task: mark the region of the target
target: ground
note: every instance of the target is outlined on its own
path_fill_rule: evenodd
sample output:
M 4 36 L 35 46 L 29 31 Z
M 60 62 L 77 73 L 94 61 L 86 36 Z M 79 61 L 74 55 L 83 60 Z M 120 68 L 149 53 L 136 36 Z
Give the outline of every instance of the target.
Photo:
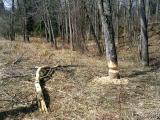
M 126 120 L 160 120 L 160 47 L 160 33 L 159 28 L 156 24 L 155 27 L 150 27 L 149 36 L 150 44 L 149 42 L 150 52 L 150 67 L 142 67 L 139 61 L 137 49 L 135 48 L 131 49 L 128 47 L 118 48 L 118 52 L 119 68 L 121 77 L 128 80 L 128 84 L 119 85 L 109 84 L 100 84 L 95 82 L 96 78 L 104 77 L 108 75 L 108 71 L 106 59 L 93 54 L 87 53 L 82 54 L 81 52 L 72 51 L 65 49 L 54 50 L 49 44 L 33 40 L 32 43 L 26 43 L 18 41 L 14 42 L 3 40 L 0 41 L 0 120 L 52 120 L 117 120 L 121 119 Z M 45 114 L 38 111 L 36 101 L 36 97 L 34 85 L 34 79 L 36 71 L 35 67 L 47 65 L 53 67 L 57 65 L 62 65 L 61 69 L 55 70 L 51 78 L 45 80 L 45 86 L 43 89 L 45 92 L 45 96 L 49 110 L 49 114 Z

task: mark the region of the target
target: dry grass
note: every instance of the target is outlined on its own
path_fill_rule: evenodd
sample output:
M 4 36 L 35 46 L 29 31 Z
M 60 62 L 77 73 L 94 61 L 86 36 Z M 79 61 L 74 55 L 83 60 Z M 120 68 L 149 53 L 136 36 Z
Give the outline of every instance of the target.
M 159 65 L 160 63 L 157 58 L 155 61 L 157 65 L 147 68 L 142 68 L 138 62 L 136 48 L 130 49 L 124 47 L 118 49 L 120 72 L 121 75 L 124 80 L 122 84 L 118 83 L 123 81 L 118 81 L 114 84 L 115 81 L 110 81 L 106 82 L 105 76 L 108 74 L 107 65 L 105 58 L 92 55 L 88 53 L 84 54 L 66 49 L 59 50 L 55 50 L 48 44 L 41 42 L 35 38 L 33 38 L 32 43 L 15 42 L 1 41 L 0 48 L 0 92 L 0 120 L 8 119 L 31 120 L 29 119 L 40 120 L 79 120 L 118 120 L 123 118 L 125 120 L 158 120 L 160 111 L 159 109 L 160 105 L 159 99 L 160 91 L 160 78 Z M 36 66 L 42 66 L 47 65 L 54 66 L 58 64 L 62 66 L 69 66 L 55 71 L 52 77 L 46 80 L 44 89 L 49 106 L 49 115 L 42 114 L 38 112 L 35 102 L 34 78 L 36 69 L 33 68 Z M 151 58 L 160 57 L 160 54 L 155 54 L 154 52 L 156 47 L 151 46 L 150 50 L 154 53 L 150 55 Z M 95 78 L 102 80 L 106 84 L 99 84 Z M 152 45 L 159 47 L 155 44 L 157 39 L 153 39 Z M 12 64 L 20 57 L 22 58 L 16 64 Z

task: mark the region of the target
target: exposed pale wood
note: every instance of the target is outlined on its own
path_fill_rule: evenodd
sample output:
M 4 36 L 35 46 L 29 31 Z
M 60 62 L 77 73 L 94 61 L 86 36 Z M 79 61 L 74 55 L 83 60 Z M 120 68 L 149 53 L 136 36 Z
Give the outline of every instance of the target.
M 40 73 L 42 69 L 46 68 L 46 66 L 44 67 L 38 67 L 37 71 L 36 72 L 35 83 L 35 87 L 37 95 L 38 106 L 40 111 L 46 113 L 48 113 L 48 110 L 46 106 L 43 93 L 42 89 L 40 85 Z
M 118 79 L 110 78 L 110 76 L 105 76 L 107 77 L 97 77 L 92 80 L 92 84 L 96 84 L 107 85 L 111 85 L 109 84 L 116 85 L 128 85 L 129 83 L 129 79 L 125 78 Z
M 46 113 L 48 113 L 48 110 L 45 102 L 42 88 L 40 84 L 40 79 L 41 79 L 48 76 L 49 73 L 50 75 L 51 70 L 54 70 L 60 67 L 65 67 L 67 66 L 63 66 L 58 65 L 51 67 L 47 66 L 37 67 L 38 66 L 34 67 L 37 68 L 35 80 L 35 87 L 37 95 L 37 99 L 38 103 L 39 111 Z M 43 69 L 49 70 L 48 69 L 50 70 L 48 74 L 45 76 L 40 76 L 40 73 L 42 70 Z

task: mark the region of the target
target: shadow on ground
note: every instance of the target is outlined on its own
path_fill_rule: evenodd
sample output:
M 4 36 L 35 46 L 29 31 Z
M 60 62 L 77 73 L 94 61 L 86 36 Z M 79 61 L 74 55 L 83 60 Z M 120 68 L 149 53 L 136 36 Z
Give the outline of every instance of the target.
M 152 70 L 153 71 L 158 71 L 156 70 L 160 69 L 160 57 L 156 57 L 158 58 L 154 58 L 150 59 Z
M 60 71 L 70 73 L 74 73 L 75 69 L 76 68 L 80 66 L 77 65 L 69 65 L 65 66 L 60 66 L 57 68 L 52 70 L 52 69 L 53 68 L 42 71 L 43 72 L 42 75 L 46 77 L 43 77 L 40 81 L 41 86 L 43 91 L 44 98 L 46 103 L 47 108 L 50 108 L 50 98 L 49 91 L 45 88 L 46 82 L 50 80 L 56 71 Z M 21 107 L 14 109 L 3 111 L 1 112 L 0 110 L 0 120 L 4 120 L 8 118 L 11 119 L 18 119 L 18 118 L 22 119 L 26 116 L 25 115 L 32 113 L 33 113 L 38 110 L 38 106 L 36 102 L 35 104 L 33 104 L 27 107 Z
M 125 77 L 132 78 L 142 75 L 146 75 L 151 72 L 153 73 L 154 71 L 156 73 L 160 68 L 160 61 L 157 59 L 160 59 L 160 58 L 151 58 L 150 61 L 150 66 L 145 68 L 143 68 L 140 70 L 133 70 L 132 73 L 131 73 L 127 75 L 125 75 Z
M 15 109 L 5 111 L 1 112 L 0 113 L 0 120 L 4 120 L 8 117 L 13 118 L 18 118 L 16 117 L 20 115 L 20 118 L 23 118 L 24 116 L 24 115 L 34 112 L 38 109 L 37 106 L 37 104 L 33 104 L 28 107 L 23 107 Z
M 43 93 L 45 102 L 48 109 L 49 108 L 50 110 L 50 98 L 49 91 L 45 88 L 46 84 L 46 82 L 50 80 L 56 71 L 60 71 L 70 73 L 74 73 L 75 69 L 76 68 L 80 66 L 77 65 L 68 65 L 64 66 L 59 66 L 55 68 L 50 68 L 45 70 L 47 71 L 42 71 L 44 72 L 43 75 L 43 76 L 47 76 L 45 77 L 40 80 L 40 84 L 42 88 Z

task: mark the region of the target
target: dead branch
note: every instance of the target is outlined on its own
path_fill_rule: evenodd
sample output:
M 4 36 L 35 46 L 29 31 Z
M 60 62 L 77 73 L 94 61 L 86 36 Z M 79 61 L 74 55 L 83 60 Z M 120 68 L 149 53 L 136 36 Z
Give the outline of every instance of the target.
M 38 106 L 40 111 L 47 113 L 48 113 L 48 108 L 47 110 L 46 104 L 44 98 L 43 92 L 40 84 L 40 71 L 45 68 L 47 67 L 38 67 L 37 72 L 36 70 L 35 84 L 36 91 L 37 95 Z
M 14 78 L 22 78 L 30 76 L 28 75 L 12 75 L 10 76 L 2 77 L 2 80 Z
M 22 53 L 12 64 L 14 65 L 22 61 L 22 59 L 25 53 Z
M 40 80 L 46 77 L 49 77 L 51 73 L 52 75 L 53 71 L 57 70 L 61 70 L 68 67 L 76 67 L 72 65 L 63 66 L 59 65 L 57 65 L 53 67 L 46 66 L 40 67 L 34 67 L 37 68 L 35 80 L 35 86 L 37 97 L 38 104 L 39 110 L 45 113 L 49 113 L 48 112 L 44 98 L 43 91 L 42 90 L 42 86 L 40 84 Z M 43 76 L 40 76 L 40 72 L 41 72 L 43 68 L 44 71 L 44 69 L 48 71 L 47 75 Z

